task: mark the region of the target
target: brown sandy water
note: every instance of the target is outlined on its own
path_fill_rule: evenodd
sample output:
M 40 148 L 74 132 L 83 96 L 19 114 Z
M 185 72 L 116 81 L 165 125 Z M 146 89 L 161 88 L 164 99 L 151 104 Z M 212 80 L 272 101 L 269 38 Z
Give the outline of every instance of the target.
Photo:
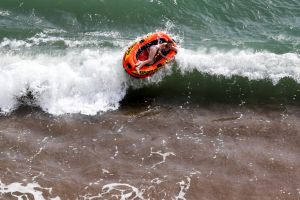
M 121 199 L 174 199 L 178 200 L 251 199 L 286 199 L 293 200 L 300 199 L 300 108 L 291 106 L 243 106 L 213 105 L 190 108 L 148 105 L 140 108 L 124 107 L 116 111 L 92 117 L 78 115 L 55 117 L 37 110 L 20 109 L 11 115 L 0 117 L 0 199 L 60 199 L 64 200 Z

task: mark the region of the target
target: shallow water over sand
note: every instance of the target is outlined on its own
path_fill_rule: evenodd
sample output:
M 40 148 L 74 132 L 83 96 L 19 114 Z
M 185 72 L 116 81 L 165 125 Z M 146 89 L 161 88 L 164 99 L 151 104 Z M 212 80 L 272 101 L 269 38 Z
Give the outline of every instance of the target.
M 55 117 L 36 110 L 25 108 L 0 119 L 0 151 L 1 155 L 0 166 L 0 199 L 115 199 L 211 199 L 300 199 L 300 123 L 300 108 L 291 106 L 235 106 L 223 105 L 193 106 L 193 110 L 187 106 L 159 106 L 151 104 L 136 108 L 124 106 L 117 111 L 106 113 L 100 116 L 87 117 L 79 115 Z

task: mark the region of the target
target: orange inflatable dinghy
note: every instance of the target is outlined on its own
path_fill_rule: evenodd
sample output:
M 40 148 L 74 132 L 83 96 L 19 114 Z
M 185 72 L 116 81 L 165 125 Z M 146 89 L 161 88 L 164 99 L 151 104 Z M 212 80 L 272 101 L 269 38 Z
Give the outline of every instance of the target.
M 150 65 L 146 65 L 140 68 L 140 73 L 136 72 L 135 66 L 139 59 L 141 61 L 148 59 L 148 49 L 150 46 L 169 41 L 174 41 L 173 46 L 177 47 L 175 42 L 170 36 L 165 33 L 161 32 L 157 32 L 149 35 L 142 39 L 138 42 L 136 42 L 128 48 L 124 55 L 123 60 L 123 66 L 126 72 L 132 76 L 136 78 L 144 78 L 152 75 L 160 69 L 166 64 L 167 64 L 168 60 L 172 60 L 176 54 L 177 53 L 173 50 L 164 53 L 164 55 L 168 58 L 166 59 L 161 56 L 156 56 L 154 64 Z

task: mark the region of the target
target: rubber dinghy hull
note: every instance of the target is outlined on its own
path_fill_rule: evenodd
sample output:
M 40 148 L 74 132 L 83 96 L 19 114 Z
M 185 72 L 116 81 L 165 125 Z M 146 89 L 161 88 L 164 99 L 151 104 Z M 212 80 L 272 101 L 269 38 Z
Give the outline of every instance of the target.
M 157 56 L 154 63 L 155 64 L 142 66 L 139 74 L 136 70 L 135 64 L 136 65 L 139 59 L 140 60 L 142 61 L 147 59 L 148 57 L 148 50 L 147 50 L 150 46 L 169 41 L 173 41 L 174 42 L 173 46 L 177 46 L 174 40 L 167 34 L 162 32 L 157 32 L 155 33 L 150 34 L 139 41 L 131 45 L 126 51 L 123 58 L 123 67 L 128 74 L 136 78 L 145 78 L 154 74 L 166 64 L 168 63 L 168 61 L 173 59 L 176 54 L 175 50 L 171 50 L 165 53 L 166 58 L 168 59 L 161 57 L 163 56 Z

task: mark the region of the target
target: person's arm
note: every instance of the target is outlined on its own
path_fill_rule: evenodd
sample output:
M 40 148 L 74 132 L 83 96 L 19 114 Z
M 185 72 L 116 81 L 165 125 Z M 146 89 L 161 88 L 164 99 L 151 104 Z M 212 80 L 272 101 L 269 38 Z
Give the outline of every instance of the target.
M 170 48 L 175 51 L 177 53 L 178 52 L 178 48 L 173 46 Z
M 178 52 L 178 48 L 173 46 L 172 46 L 170 50 L 176 51 L 175 52 L 176 54 Z M 175 59 L 175 57 L 170 58 L 172 59 L 166 58 L 168 61 L 171 61 Z

